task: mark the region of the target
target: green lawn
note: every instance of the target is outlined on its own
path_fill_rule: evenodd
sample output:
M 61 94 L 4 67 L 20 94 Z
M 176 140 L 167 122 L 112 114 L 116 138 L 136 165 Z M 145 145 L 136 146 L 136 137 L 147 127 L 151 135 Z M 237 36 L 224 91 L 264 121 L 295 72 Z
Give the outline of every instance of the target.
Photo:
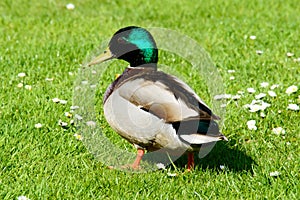
M 17 199 L 20 195 L 32 199 L 279 199 L 296 199 L 300 197 L 299 187 L 299 148 L 300 118 L 299 111 L 287 109 L 289 104 L 300 104 L 300 90 L 288 95 L 285 90 L 292 85 L 300 87 L 300 58 L 300 44 L 299 40 L 300 30 L 299 2 L 295 0 L 262 1 L 262 0 L 178 1 L 165 2 L 159 1 L 109 1 L 81 0 L 71 1 L 75 6 L 75 10 L 69 10 L 65 7 L 70 1 L 42 0 L 0 0 L 0 7 L 0 89 L 0 199 Z M 70 124 L 71 118 L 65 117 L 65 112 L 70 112 L 73 96 L 73 87 L 80 73 L 79 68 L 98 48 L 101 43 L 120 28 L 129 25 L 136 25 L 144 27 L 160 27 L 175 30 L 196 40 L 210 55 L 222 77 L 227 94 L 237 95 L 239 90 L 245 93 L 237 100 L 228 100 L 227 111 L 221 131 L 229 138 L 229 142 L 219 142 L 208 156 L 198 160 L 194 172 L 185 173 L 185 156 L 176 163 L 176 168 L 169 167 L 165 170 L 148 173 L 131 173 L 115 170 L 110 170 L 90 153 L 82 142 L 73 136 L 79 131 Z M 128 64 L 118 61 L 104 73 L 97 87 L 96 112 L 98 122 L 109 139 L 121 148 L 135 151 L 128 143 L 112 131 L 104 119 L 101 108 L 102 95 L 108 85 Z M 205 101 L 212 102 L 202 78 L 197 72 L 187 72 L 188 68 L 181 67 L 182 62 L 179 58 L 174 60 L 166 53 L 162 53 L 160 62 L 166 65 L 171 65 Z M 260 92 L 268 94 L 262 99 L 271 105 L 264 112 L 266 116 L 262 118 L 259 112 L 250 112 L 244 105 L 249 104 Z M 250 130 L 247 126 L 248 120 L 255 120 L 257 130 Z M 268 92 L 273 84 L 279 84 L 278 88 L 272 89 L 278 96 L 270 97 Z M 282 127 L 286 133 L 275 134 L 272 128 Z M 53 103 L 53 98 L 65 99 L 67 104 Z M 67 122 L 69 127 L 65 128 L 58 125 L 59 120 Z M 257 91 L 253 95 L 247 92 L 247 88 L 253 88 Z M 259 85 L 267 81 L 270 85 L 264 88 Z M 279 172 L 279 176 L 270 176 L 271 172 Z M 34 128 L 37 123 L 42 123 L 42 128 Z M 17 77 L 22 72 L 26 73 L 26 77 Z M 169 176 L 168 172 L 178 174 L 174 177 Z M 263 51 L 262 55 L 257 54 L 257 50 Z M 294 53 L 289 58 L 286 53 Z M 249 36 L 256 36 L 255 41 Z M 234 73 L 227 72 L 235 69 Z

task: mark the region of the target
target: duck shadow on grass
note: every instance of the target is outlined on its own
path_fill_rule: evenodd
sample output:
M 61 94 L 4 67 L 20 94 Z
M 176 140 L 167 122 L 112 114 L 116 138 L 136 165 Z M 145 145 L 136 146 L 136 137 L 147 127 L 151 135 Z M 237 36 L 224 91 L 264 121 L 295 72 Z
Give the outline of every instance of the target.
M 254 160 L 244 152 L 234 147 L 235 141 L 231 140 L 229 143 L 223 142 L 218 142 L 214 147 L 210 153 L 203 158 L 199 158 L 197 153 L 195 153 L 195 168 L 206 170 L 205 169 L 221 170 L 220 165 L 224 166 L 227 171 L 238 172 L 245 171 L 252 172 L 252 166 L 256 164 Z M 174 163 L 177 169 L 181 169 L 182 170 L 186 169 L 187 161 L 187 155 L 183 155 L 178 159 Z M 170 167 L 174 168 L 171 164 Z

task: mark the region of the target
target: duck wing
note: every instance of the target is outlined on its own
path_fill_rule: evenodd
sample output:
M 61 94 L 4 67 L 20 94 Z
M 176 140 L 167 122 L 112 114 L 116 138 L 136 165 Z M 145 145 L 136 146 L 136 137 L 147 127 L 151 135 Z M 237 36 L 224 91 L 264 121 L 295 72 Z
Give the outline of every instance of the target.
M 119 95 L 135 106 L 144 111 L 148 112 L 161 119 L 166 123 L 171 124 L 180 140 L 189 145 L 197 145 L 222 140 L 227 140 L 227 138 L 219 132 L 218 124 L 214 120 L 221 119 L 213 113 L 210 109 L 188 85 L 176 77 L 172 76 L 160 71 L 152 71 L 148 71 L 144 73 L 136 73 L 132 76 L 128 76 L 125 81 L 118 85 L 118 89 Z
M 118 86 L 124 86 L 122 90 L 119 90 L 119 94 L 128 101 L 141 109 L 150 113 L 162 119 L 167 123 L 194 120 L 214 120 L 221 119 L 213 113 L 210 109 L 188 85 L 174 76 L 169 75 L 163 72 L 154 70 L 143 73 L 139 73 L 129 78 Z

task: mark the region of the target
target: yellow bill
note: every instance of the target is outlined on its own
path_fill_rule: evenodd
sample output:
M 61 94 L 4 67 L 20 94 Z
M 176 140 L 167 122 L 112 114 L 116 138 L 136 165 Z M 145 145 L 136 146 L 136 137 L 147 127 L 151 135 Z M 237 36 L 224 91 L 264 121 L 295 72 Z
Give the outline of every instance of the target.
M 113 54 L 111 52 L 109 48 L 108 48 L 104 51 L 105 52 L 95 58 L 90 62 L 88 63 L 88 67 L 89 66 L 101 63 L 105 61 L 113 58 Z

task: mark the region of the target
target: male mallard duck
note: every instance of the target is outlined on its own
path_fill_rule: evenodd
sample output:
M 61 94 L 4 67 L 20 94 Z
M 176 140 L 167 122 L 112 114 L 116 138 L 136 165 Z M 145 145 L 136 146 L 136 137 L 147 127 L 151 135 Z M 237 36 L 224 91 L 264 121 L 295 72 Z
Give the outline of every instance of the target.
M 199 150 L 202 144 L 208 143 L 221 140 L 227 140 L 227 138 L 219 132 L 219 127 L 215 120 L 219 119 L 188 85 L 174 76 L 165 73 L 157 70 L 158 54 L 158 50 L 155 42 L 152 36 L 146 29 L 134 26 L 130 26 L 121 29 L 116 32 L 110 40 L 108 48 L 99 56 L 93 59 L 88 65 L 90 66 L 115 58 L 125 60 L 131 64 L 107 89 L 104 96 L 104 110 L 105 118 L 114 130 L 123 137 L 137 147 L 137 156 L 131 168 L 138 168 L 145 151 L 154 151 L 162 148 L 173 151 L 182 149 L 188 151 L 188 171 L 194 166 L 193 152 Z

